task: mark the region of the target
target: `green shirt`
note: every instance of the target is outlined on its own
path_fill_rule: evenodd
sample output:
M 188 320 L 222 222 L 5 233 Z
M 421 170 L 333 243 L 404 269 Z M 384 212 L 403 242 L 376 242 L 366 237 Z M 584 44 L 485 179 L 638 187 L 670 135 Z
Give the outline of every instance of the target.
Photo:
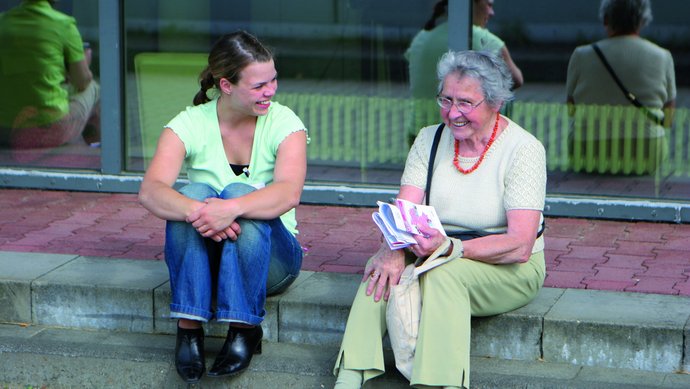
M 448 50 L 448 23 L 444 22 L 429 31 L 421 30 L 416 34 L 404 55 L 409 65 L 410 86 L 413 98 L 433 99 L 438 92 L 439 82 L 437 71 L 437 64 L 440 59 Z M 472 26 L 472 50 L 487 51 L 500 56 L 500 50 L 506 45 L 503 41 L 487 29 L 477 26 Z
M 176 133 L 184 144 L 186 154 L 185 159 L 189 181 L 208 184 L 218 192 L 233 182 L 242 182 L 259 188 L 269 185 L 273 182 L 275 165 L 278 148 L 285 138 L 296 131 L 307 131 L 305 126 L 292 110 L 276 102 L 271 102 L 268 113 L 257 117 L 249 167 L 249 176 L 242 174 L 238 176 L 234 174 L 228 162 L 223 145 L 217 115 L 217 98 L 207 103 L 187 108 L 170 121 L 166 126 Z M 281 219 L 288 230 L 295 234 L 296 228 L 295 210 L 293 209 L 282 215 Z
M 659 116 L 665 103 L 675 100 L 677 92 L 673 57 L 669 51 L 643 38 L 636 36 L 619 36 L 600 40 L 598 44 L 610 65 L 624 86 L 639 99 L 641 103 L 650 109 Z M 570 58 L 567 71 L 566 90 L 567 96 L 572 98 L 576 104 L 616 105 L 628 106 L 632 105 L 625 96 L 590 45 L 576 47 Z
M 487 51 L 492 53 L 496 55 L 500 55 L 500 51 L 505 45 L 504 41 L 503 41 L 497 36 L 492 33 L 487 29 L 473 24 L 472 29 L 472 50 L 479 51 Z
M 45 0 L 23 0 L 20 5 L 0 15 L 0 36 L 2 40 L 0 47 L 0 100 L 0 125 L 7 127 L 27 127 L 44 125 L 57 121 L 68 113 L 69 109 L 68 91 L 61 85 L 65 82 L 66 65 L 83 60 L 84 56 L 83 43 L 74 18 L 57 11 Z M 22 117 L 14 121 L 21 112 Z
M 448 51 L 448 24 L 443 22 L 430 31 L 424 30 L 419 31 L 412 41 L 409 47 L 405 53 L 405 57 L 408 61 L 409 65 L 409 74 L 412 97 L 426 99 L 433 99 L 438 92 L 439 82 L 437 74 L 437 64 L 443 54 Z

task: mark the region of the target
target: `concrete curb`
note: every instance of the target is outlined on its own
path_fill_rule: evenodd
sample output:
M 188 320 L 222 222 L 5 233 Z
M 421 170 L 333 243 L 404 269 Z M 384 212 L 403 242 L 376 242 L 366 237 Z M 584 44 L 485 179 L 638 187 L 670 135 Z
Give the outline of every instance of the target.
M 473 319 L 472 356 L 516 361 L 543 361 L 568 365 L 607 368 L 621 368 L 664 373 L 689 371 L 690 347 L 687 340 L 690 329 L 690 306 L 688 298 L 676 296 L 587 290 L 544 288 L 533 302 L 513 312 L 491 317 Z M 159 261 L 115 259 L 48 254 L 0 252 L 0 322 L 149 334 L 172 334 L 175 330 L 174 323 L 166 317 L 170 297 L 165 264 Z M 267 341 L 337 347 L 340 342 L 351 303 L 361 276 L 348 274 L 303 272 L 296 282 L 283 295 L 268 298 L 265 328 Z M 225 336 L 226 326 L 213 323 L 206 328 L 209 336 Z
M 106 330 L 62 329 L 40 326 L 21 327 L 13 325 L 0 325 L 0 353 L 3 363 L 0 369 L 0 387 L 47 387 L 56 388 L 87 387 L 190 388 L 178 378 L 173 363 L 174 335 L 146 334 Z M 645 389 L 690 387 L 690 375 L 652 372 L 624 369 L 609 369 L 539 361 L 521 361 L 474 357 L 472 361 L 472 388 L 588 389 Z M 254 357 L 248 371 L 238 376 L 218 379 L 203 377 L 200 383 L 190 387 L 217 388 L 332 388 L 335 380 L 331 372 L 337 353 L 337 347 L 279 342 L 265 342 L 262 354 Z M 373 389 L 409 388 L 409 384 L 395 369 L 390 350 L 385 352 L 386 374 L 367 383 L 365 388 Z M 211 364 L 223 341 L 218 338 L 206 338 L 207 366 Z

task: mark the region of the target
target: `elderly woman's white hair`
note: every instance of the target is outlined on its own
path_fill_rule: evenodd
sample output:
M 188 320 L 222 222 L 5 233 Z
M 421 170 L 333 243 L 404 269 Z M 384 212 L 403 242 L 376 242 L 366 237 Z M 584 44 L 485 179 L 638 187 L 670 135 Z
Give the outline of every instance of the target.
M 600 6 L 599 17 L 613 32 L 626 34 L 634 33 L 649 24 L 653 20 L 650 0 L 602 0 Z
M 467 76 L 475 79 L 479 81 L 485 98 L 486 103 L 498 109 L 504 103 L 513 99 L 514 95 L 511 89 L 513 84 L 512 77 L 504 61 L 499 57 L 491 53 L 482 51 L 449 51 L 440 58 L 437 68 L 437 74 L 439 81 L 438 91 L 440 92 L 443 86 L 443 82 L 447 75 L 453 73 L 457 73 L 462 77 Z

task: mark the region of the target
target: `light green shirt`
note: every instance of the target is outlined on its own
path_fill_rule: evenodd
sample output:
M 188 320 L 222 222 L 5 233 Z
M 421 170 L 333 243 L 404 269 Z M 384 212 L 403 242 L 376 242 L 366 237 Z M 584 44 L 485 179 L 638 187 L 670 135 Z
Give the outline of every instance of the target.
M 67 114 L 69 110 L 68 91 L 61 85 L 65 82 L 66 65 L 83 60 L 84 56 L 83 43 L 74 18 L 54 10 L 47 0 L 23 0 L 20 5 L 0 15 L 0 36 L 2 40 L 0 47 L 0 103 L 0 126 L 12 127 L 18 114 L 22 113 L 25 124 L 18 127 L 40 126 L 55 122 Z
M 166 126 L 176 133 L 184 144 L 186 154 L 185 159 L 189 181 L 208 184 L 218 192 L 233 182 L 242 182 L 258 188 L 269 185 L 273 182 L 276 157 L 279 146 L 287 136 L 297 131 L 307 131 L 305 126 L 292 110 L 276 102 L 271 102 L 268 113 L 257 117 L 249 167 L 249 176 L 242 174 L 238 176 L 233 172 L 228 162 L 223 145 L 217 115 L 217 99 L 201 105 L 188 107 L 169 122 Z M 292 209 L 280 217 L 288 230 L 295 234 L 297 233 L 296 227 L 295 210 Z
M 413 98 L 434 99 L 437 93 L 440 82 L 437 73 L 437 64 L 443 54 L 448 51 L 448 23 L 444 22 L 429 31 L 422 30 L 417 33 L 405 53 L 409 66 L 410 87 Z M 499 38 L 488 30 L 478 26 L 473 26 L 472 35 L 472 50 L 479 50 L 488 51 L 498 55 L 505 43 Z
M 405 57 L 408 61 L 411 93 L 414 98 L 426 98 L 433 99 L 438 92 L 439 80 L 437 74 L 437 64 L 443 54 L 448 51 L 448 24 L 443 22 L 430 31 L 424 30 L 419 31 L 412 41 L 409 47 L 405 53 Z
M 504 41 L 497 36 L 492 33 L 487 29 L 473 24 L 472 29 L 472 50 L 479 51 L 487 51 L 499 56 L 499 52 L 505 45 Z
M 675 81 L 674 62 L 670 52 L 643 38 L 632 36 L 620 36 L 599 41 L 598 45 L 623 85 L 644 105 L 660 116 L 664 104 L 675 99 L 677 91 Z M 590 45 L 585 45 L 576 48 L 570 59 L 567 72 L 566 89 L 567 96 L 572 97 L 577 104 L 617 105 L 628 106 L 632 105 L 625 96 Z

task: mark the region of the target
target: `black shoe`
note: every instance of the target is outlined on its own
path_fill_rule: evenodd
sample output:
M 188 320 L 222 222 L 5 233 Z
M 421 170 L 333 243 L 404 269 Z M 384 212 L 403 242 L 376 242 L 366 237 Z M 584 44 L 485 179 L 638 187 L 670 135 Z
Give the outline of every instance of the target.
M 254 326 L 256 327 L 246 328 L 230 327 L 228 331 L 226 340 L 221 350 L 217 356 L 212 367 L 207 374 L 209 377 L 217 377 L 233 375 L 237 374 L 245 370 L 249 365 L 254 353 L 260 354 L 261 350 L 263 331 L 261 325 Z
M 175 363 L 176 369 L 181 378 L 187 383 L 197 383 L 203 375 L 205 370 L 204 341 L 204 333 L 203 328 L 193 329 L 183 329 L 178 326 L 176 347 L 175 352 Z

